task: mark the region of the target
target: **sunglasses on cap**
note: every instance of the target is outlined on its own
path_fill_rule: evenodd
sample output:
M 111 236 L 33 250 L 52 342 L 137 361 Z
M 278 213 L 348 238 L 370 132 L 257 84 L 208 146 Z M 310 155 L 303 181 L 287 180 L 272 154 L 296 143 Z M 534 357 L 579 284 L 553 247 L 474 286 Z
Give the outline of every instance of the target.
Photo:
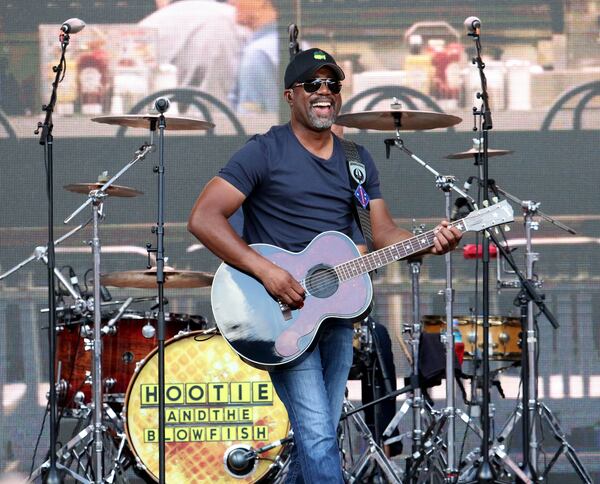
M 294 87 L 303 86 L 305 92 L 310 93 L 315 93 L 320 89 L 322 84 L 325 84 L 332 94 L 339 94 L 341 90 L 342 86 L 341 82 L 337 80 L 333 79 L 325 78 L 317 78 L 315 79 L 311 79 L 304 82 L 299 82 L 294 85 Z

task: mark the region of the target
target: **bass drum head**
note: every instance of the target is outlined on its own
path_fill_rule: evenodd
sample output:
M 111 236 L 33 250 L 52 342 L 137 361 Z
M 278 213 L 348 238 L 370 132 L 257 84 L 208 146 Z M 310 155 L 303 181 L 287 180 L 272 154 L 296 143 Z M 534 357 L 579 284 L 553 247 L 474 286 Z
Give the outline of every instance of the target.
M 228 454 L 235 448 L 258 448 L 286 437 L 289 431 L 289 423 L 286 409 L 277 396 L 267 372 L 259 370 L 244 363 L 215 330 L 194 332 L 173 338 L 165 343 L 165 440 L 166 482 L 171 483 L 221 482 L 226 483 L 256 482 L 268 474 L 272 463 L 284 449 L 280 446 L 263 453 L 252 468 L 241 475 L 229 469 L 226 462 Z M 130 382 L 125 401 L 126 432 L 131 449 L 150 476 L 157 481 L 159 472 L 158 427 L 158 353 L 156 349 L 143 361 Z

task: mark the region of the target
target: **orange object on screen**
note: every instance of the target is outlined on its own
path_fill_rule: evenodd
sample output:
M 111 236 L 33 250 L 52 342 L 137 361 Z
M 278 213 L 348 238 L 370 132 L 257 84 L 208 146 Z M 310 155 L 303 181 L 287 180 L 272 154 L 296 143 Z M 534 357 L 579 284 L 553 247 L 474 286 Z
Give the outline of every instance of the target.
M 466 259 L 471 259 L 482 258 L 483 252 L 482 244 L 466 244 L 463 249 L 463 257 Z M 497 249 L 495 245 L 491 244 L 489 246 L 489 254 L 490 258 L 497 258 Z

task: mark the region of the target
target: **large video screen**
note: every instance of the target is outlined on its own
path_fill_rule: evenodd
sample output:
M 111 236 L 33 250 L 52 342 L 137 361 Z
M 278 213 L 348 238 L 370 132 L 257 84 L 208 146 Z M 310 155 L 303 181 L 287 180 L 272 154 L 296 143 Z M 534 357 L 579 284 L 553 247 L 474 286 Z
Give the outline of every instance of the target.
M 87 187 L 107 181 L 131 164 L 114 183 L 135 190 L 103 199 L 98 231 L 101 249 L 100 272 L 105 275 L 137 270 L 137 279 L 153 265 L 158 215 L 158 132 L 150 121 L 127 127 L 126 116 L 157 115 L 155 101 L 162 97 L 170 99 L 164 142 L 165 178 L 165 252 L 169 269 L 213 274 L 221 262 L 186 230 L 188 215 L 202 188 L 250 137 L 289 120 L 289 107 L 284 100 L 283 73 L 293 51 L 318 47 L 333 55 L 344 72 L 342 113 L 401 111 L 443 113 L 463 119 L 453 127 L 423 130 L 346 128 L 343 135 L 369 149 L 379 170 L 383 193 L 395 221 L 406 229 L 432 228 L 446 215 L 445 198 L 432 171 L 452 176 L 477 199 L 482 194 L 470 180 L 483 174 L 477 155 L 483 147 L 481 82 L 473 25 L 464 19 L 477 16 L 493 128 L 487 131 L 490 176 L 499 188 L 496 198 L 510 200 L 516 219 L 503 234 L 522 272 L 534 258 L 531 276 L 560 325 L 556 330 L 536 309 L 538 393 L 588 470 L 598 476 L 600 379 L 600 264 L 596 253 L 600 241 L 598 131 L 600 124 L 600 1 L 468 0 L 154 0 L 26 0 L 1 2 L 0 9 L 0 147 L 3 156 L 0 195 L 0 472 L 26 475 L 45 461 L 48 448 L 47 394 L 49 387 L 48 320 L 48 277 L 45 252 L 48 237 L 47 161 L 37 125 L 44 120 L 61 54 L 61 27 L 67 19 L 82 18 L 86 28 L 69 36 L 53 114 L 53 207 L 57 270 L 69 280 L 75 275 L 86 299 L 93 294 L 92 211 L 88 204 L 69 223 L 62 222 L 88 199 Z M 104 336 L 106 389 L 119 426 L 135 370 L 149 360 L 155 344 L 147 336 L 157 325 L 156 289 L 120 282 L 103 293 L 102 320 L 107 323 L 125 300 L 134 299 L 116 323 L 116 334 Z M 87 376 L 93 364 L 81 330 L 90 320 L 82 311 L 65 310 L 57 313 L 59 355 L 55 358 L 66 408 L 61 413 L 60 446 L 66 443 L 83 422 L 92 394 Z M 401 261 L 377 271 L 373 317 L 389 331 L 399 385 L 410 373 L 410 340 L 404 329 L 414 321 L 410 266 Z M 460 322 L 475 321 L 482 310 L 482 262 L 472 250 L 482 237 L 470 232 L 453 256 L 454 313 Z M 184 330 L 214 327 L 209 277 L 202 287 L 166 288 L 169 338 Z M 508 324 L 519 320 L 517 277 L 501 258 L 490 260 L 490 314 L 500 334 L 521 338 Z M 420 305 L 424 331 L 439 332 L 438 319 L 445 319 L 446 268 L 443 257 L 427 257 L 421 266 Z M 493 367 L 506 397 L 493 388 L 494 429 L 498 434 L 518 404 L 521 391 L 517 344 L 511 357 Z M 191 356 L 208 369 L 236 358 L 225 344 L 211 359 L 198 352 Z M 547 462 L 559 445 L 548 428 L 539 435 Z M 169 117 L 210 122 L 184 130 L 169 129 Z M 574 476 L 573 466 L 562 456 L 553 475 Z M 57 284 L 57 303 L 69 309 L 73 295 Z M 444 407 L 444 385 L 430 390 L 436 408 Z M 361 383 L 351 379 L 348 384 L 350 399 L 361 399 Z M 508 454 L 519 459 L 519 431 L 515 429 Z M 141 450 L 129 441 L 124 447 L 132 463 Z M 356 328 L 355 357 L 367 351 Z M 533 207 L 531 231 L 526 230 L 524 211 Z M 276 412 L 279 430 L 287 428 L 286 413 Z M 476 408 L 459 398 L 461 409 L 476 416 Z M 465 438 L 465 456 L 476 444 L 476 437 Z M 390 146 L 392 140 L 406 147 L 414 156 Z M 296 24 L 298 36 L 290 39 L 290 24 Z M 401 422 L 402 431 L 410 431 L 410 418 Z M 140 160 L 139 149 L 154 144 Z M 76 391 L 84 392 L 81 403 L 74 400 Z M 208 452 L 220 453 L 217 442 Z

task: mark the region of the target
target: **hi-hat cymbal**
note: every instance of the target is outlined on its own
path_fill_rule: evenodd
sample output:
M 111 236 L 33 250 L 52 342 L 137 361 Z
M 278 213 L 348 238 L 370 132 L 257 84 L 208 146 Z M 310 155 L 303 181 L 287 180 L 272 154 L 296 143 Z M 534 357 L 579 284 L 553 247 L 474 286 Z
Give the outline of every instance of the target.
M 144 194 L 143 192 L 129 187 L 117 185 L 111 185 L 105 191 L 108 196 L 127 197 L 133 197 Z M 105 183 L 95 182 L 90 183 L 76 183 L 63 186 L 64 189 L 71 192 L 87 194 L 93 190 L 97 190 L 102 187 Z
M 103 116 L 90 119 L 91 121 L 99 123 L 122 126 L 136 128 L 144 128 L 149 129 L 153 126 L 158 127 L 159 114 L 139 114 L 137 115 Z M 171 116 L 165 116 L 166 122 L 165 130 L 206 130 L 216 127 L 213 123 L 197 119 Z
M 349 113 L 340 115 L 336 120 L 336 124 L 343 126 L 356 128 L 389 131 L 393 131 L 398 128 L 401 130 L 425 130 L 439 128 L 445 128 L 456 125 L 462 121 L 462 118 L 455 116 L 442 113 L 426 111 L 406 110 L 391 110 L 387 111 L 369 111 Z
M 150 289 L 157 287 L 156 274 L 156 268 L 141 271 L 137 270 L 110 273 L 102 275 L 100 279 L 102 284 L 108 286 L 133 288 Z M 214 273 L 196 271 L 180 270 L 165 266 L 164 271 L 165 279 L 164 288 L 190 288 L 207 287 L 211 285 L 214 277 Z
M 455 153 L 447 156 L 444 158 L 451 159 L 468 159 L 483 154 L 483 151 L 479 151 L 478 149 L 470 148 L 472 149 L 462 152 Z M 513 153 L 513 150 L 495 149 L 488 149 L 488 157 L 500 156 L 507 155 Z

